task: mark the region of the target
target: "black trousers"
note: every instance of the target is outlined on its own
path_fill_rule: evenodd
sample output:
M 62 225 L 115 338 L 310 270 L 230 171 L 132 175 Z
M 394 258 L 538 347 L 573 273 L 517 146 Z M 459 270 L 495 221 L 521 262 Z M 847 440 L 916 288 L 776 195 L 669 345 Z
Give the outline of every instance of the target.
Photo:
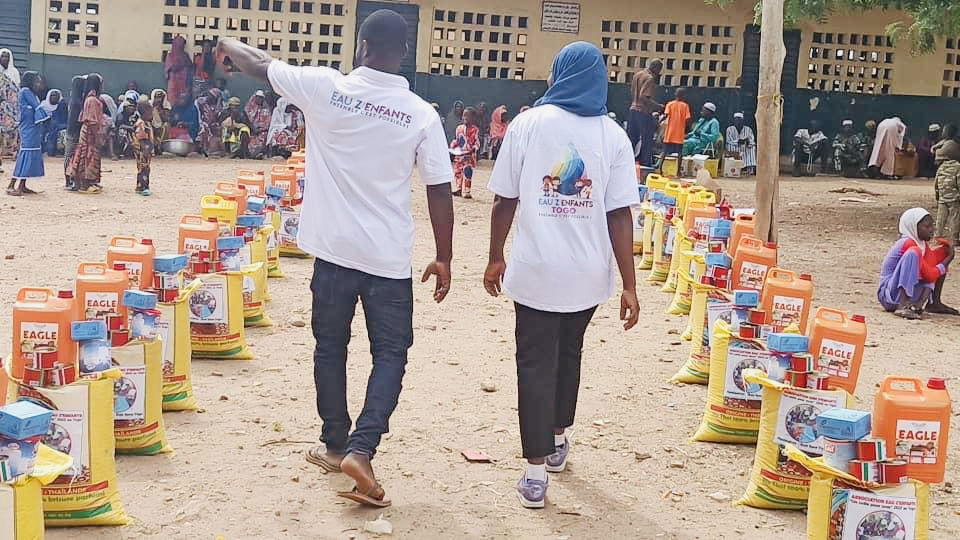
M 555 452 L 553 428 L 565 428 L 573 425 L 579 388 L 583 340 L 586 329 L 595 312 L 596 307 L 573 313 L 544 312 L 515 303 L 516 313 L 516 328 L 519 416 L 523 457 L 528 459 L 547 457 Z

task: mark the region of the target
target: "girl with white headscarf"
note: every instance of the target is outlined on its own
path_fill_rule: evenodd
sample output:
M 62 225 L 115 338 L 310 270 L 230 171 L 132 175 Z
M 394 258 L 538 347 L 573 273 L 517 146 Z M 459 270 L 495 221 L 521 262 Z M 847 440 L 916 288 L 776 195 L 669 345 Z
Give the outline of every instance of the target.
M 11 156 L 19 149 L 19 137 L 18 133 L 19 113 L 18 97 L 21 79 L 19 71 L 15 66 L 13 52 L 3 47 L 0 51 L 0 170 L 2 170 L 2 157 Z
M 902 214 L 899 224 L 900 239 L 893 245 L 882 263 L 878 295 L 878 299 L 884 309 L 906 319 L 919 320 L 924 312 L 953 315 L 960 315 L 957 310 L 941 303 L 942 289 L 947 270 L 954 257 L 954 248 L 944 240 L 938 238 L 933 245 L 928 244 L 934 233 L 934 222 L 928 211 L 922 208 L 912 208 Z
M 267 140 L 272 155 L 281 155 L 288 158 L 292 153 L 297 150 L 299 138 L 304 128 L 303 113 L 286 99 L 286 98 L 280 97 L 273 111 Z

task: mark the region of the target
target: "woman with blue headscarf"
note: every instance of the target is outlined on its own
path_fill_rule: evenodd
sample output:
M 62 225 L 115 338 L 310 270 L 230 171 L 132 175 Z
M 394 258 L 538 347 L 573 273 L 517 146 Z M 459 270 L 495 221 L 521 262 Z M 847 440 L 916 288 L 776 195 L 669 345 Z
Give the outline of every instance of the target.
M 521 113 L 508 126 L 488 188 L 496 194 L 492 215 L 490 258 L 484 277 L 485 289 L 494 297 L 502 292 L 515 301 L 520 426 L 523 454 L 529 464 L 516 489 L 521 504 L 528 508 L 543 508 L 548 483 L 547 472 L 563 472 L 571 446 L 564 430 L 573 424 L 578 393 L 582 347 L 585 332 L 597 307 L 616 293 L 615 259 L 624 285 L 619 314 L 626 330 L 634 326 L 639 315 L 632 252 L 632 223 L 630 206 L 639 203 L 633 148 L 624 130 L 607 116 L 607 72 L 601 52 L 593 44 L 578 42 L 565 46 L 554 60 L 547 91 L 534 108 Z M 509 264 L 504 261 L 503 248 L 516 213 L 518 221 Z
M 43 80 L 39 73 L 31 71 L 22 75 L 21 87 L 18 97 L 20 147 L 17 155 L 15 167 L 7 191 L 9 195 L 16 196 L 38 193 L 26 187 L 26 179 L 43 177 L 45 172 L 42 156 L 42 145 L 46 122 L 50 119 L 49 115 L 40 105 L 38 95 L 42 90 Z

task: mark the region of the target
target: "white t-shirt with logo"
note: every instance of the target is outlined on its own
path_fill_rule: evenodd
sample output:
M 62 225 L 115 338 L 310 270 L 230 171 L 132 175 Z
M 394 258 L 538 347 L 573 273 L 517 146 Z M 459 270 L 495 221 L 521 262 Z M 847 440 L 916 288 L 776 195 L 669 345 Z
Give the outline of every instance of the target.
M 542 105 L 518 115 L 510 124 L 491 177 L 489 189 L 502 197 L 519 199 L 515 232 L 503 286 L 505 294 L 520 304 L 543 311 L 570 313 L 585 310 L 603 303 L 616 293 L 615 263 L 606 219 L 607 212 L 640 203 L 633 149 L 624 130 L 606 116 L 582 117 L 552 105 Z
M 268 76 L 274 89 L 303 111 L 306 125 L 305 187 L 297 241 L 301 249 L 325 261 L 378 276 L 395 279 L 411 278 L 414 223 L 411 213 L 411 179 L 415 164 L 425 185 L 451 183 L 453 176 L 445 136 L 439 115 L 431 106 L 411 91 L 406 78 L 362 67 L 346 75 L 325 67 L 296 67 L 276 60 L 269 65 Z

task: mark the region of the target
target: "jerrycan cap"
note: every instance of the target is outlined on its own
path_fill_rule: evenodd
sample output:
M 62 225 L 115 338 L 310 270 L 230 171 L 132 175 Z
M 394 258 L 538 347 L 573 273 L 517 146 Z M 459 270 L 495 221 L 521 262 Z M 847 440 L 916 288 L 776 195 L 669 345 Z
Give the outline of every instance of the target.
M 74 298 L 74 294 L 72 289 L 59 289 L 57 293 L 57 297 L 63 299 L 70 299 Z
M 804 274 L 800 274 L 799 279 L 806 281 L 812 281 L 812 275 L 810 274 L 802 273 Z
M 218 219 L 215 217 L 209 217 L 205 219 L 208 222 L 218 223 Z
M 768 248 L 771 249 L 777 249 L 777 243 L 775 242 L 768 242 L 764 245 Z
M 145 238 L 141 240 L 141 244 L 144 245 L 151 246 L 154 244 L 153 243 L 152 239 Z
M 941 378 L 930 378 L 927 383 L 927 387 L 931 389 L 938 390 L 946 390 L 945 379 Z
M 126 271 L 126 265 L 123 263 L 114 263 L 112 269 L 116 271 Z
M 851 317 L 852 321 L 860 323 L 864 323 L 866 322 L 865 315 L 856 314 Z

